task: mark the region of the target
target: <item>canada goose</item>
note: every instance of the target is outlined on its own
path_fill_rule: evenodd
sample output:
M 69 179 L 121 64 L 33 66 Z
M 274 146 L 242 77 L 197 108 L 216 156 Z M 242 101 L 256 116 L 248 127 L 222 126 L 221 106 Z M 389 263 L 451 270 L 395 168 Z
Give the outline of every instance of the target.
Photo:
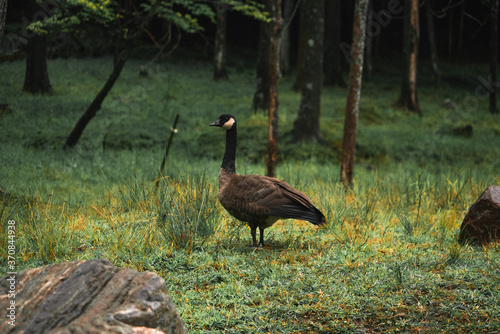
M 237 123 L 235 118 L 228 114 L 223 114 L 214 122 L 209 125 L 220 127 L 226 130 L 226 146 L 219 177 L 219 189 L 218 198 L 223 207 L 233 216 L 243 222 L 247 222 L 250 228 L 254 246 L 264 245 L 264 229 L 273 225 L 277 220 L 291 218 L 308 221 L 315 225 L 325 224 L 326 220 L 323 214 L 314 206 L 309 198 L 301 192 L 294 189 L 288 184 L 275 178 L 258 175 L 236 175 L 235 162 L 237 135 Z M 260 240 L 258 245 L 256 239 L 256 230 L 258 226 L 260 233 Z

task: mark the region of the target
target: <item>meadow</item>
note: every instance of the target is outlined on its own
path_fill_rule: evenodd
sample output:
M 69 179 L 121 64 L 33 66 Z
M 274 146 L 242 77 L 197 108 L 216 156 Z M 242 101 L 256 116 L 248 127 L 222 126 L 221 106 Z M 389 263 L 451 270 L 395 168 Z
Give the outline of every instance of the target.
M 500 331 L 500 244 L 478 246 L 457 244 L 457 235 L 465 213 L 487 186 L 500 184 L 500 117 L 490 115 L 478 76 L 487 76 L 487 67 L 480 64 L 443 64 L 445 79 L 439 89 L 433 86 L 429 65 L 420 65 L 419 96 L 423 117 L 391 108 L 399 94 L 399 67 L 384 61 L 377 62 L 372 80 L 363 84 L 354 186 L 346 191 L 339 182 L 339 162 L 347 88 L 323 88 L 321 126 L 324 143 L 291 144 L 291 132 L 301 97 L 291 90 L 294 77 L 283 77 L 280 82 L 280 115 L 278 177 L 307 194 L 327 218 L 327 225 L 320 229 L 301 221 L 279 222 L 266 231 L 266 248 L 252 248 L 249 228 L 229 216 L 217 201 L 218 175 L 225 144 L 223 130 L 208 127 L 221 113 L 231 113 L 238 119 L 239 135 L 236 167 L 239 174 L 263 174 L 267 124 L 266 114 L 250 111 L 256 77 L 250 62 L 233 61 L 229 69 L 230 81 L 213 82 L 211 62 L 181 55 L 154 65 L 140 59 L 131 60 L 95 118 L 91 121 L 75 150 L 62 151 L 65 138 L 110 74 L 112 59 L 55 59 L 48 62 L 54 96 L 31 96 L 21 92 L 25 65 L 22 61 L 0 64 L 0 102 L 10 106 L 0 113 L 0 213 L 1 275 L 7 273 L 7 221 L 16 220 L 16 271 L 64 261 L 106 258 L 117 266 L 156 273 L 163 277 L 176 307 L 190 333 L 472 333 Z M 181 115 L 162 179 L 154 186 L 175 115 Z M 473 134 L 462 131 L 468 124 L 473 127 Z

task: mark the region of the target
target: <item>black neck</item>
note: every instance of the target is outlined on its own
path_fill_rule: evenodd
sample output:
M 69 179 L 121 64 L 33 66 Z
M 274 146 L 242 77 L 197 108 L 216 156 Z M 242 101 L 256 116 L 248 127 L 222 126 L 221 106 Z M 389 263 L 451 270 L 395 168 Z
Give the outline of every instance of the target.
M 237 136 L 237 132 L 236 123 L 234 123 L 231 129 L 226 131 L 226 145 L 225 152 L 222 164 L 222 168 L 223 168 L 228 172 L 232 174 L 236 174 L 235 165 L 236 148 Z

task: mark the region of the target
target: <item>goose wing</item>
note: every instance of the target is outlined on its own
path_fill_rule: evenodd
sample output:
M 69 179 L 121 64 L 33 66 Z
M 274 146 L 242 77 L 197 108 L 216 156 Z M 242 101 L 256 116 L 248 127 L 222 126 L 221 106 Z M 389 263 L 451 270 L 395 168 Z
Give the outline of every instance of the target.
M 282 207 L 277 206 L 273 211 L 283 215 L 280 217 L 299 219 L 308 221 L 316 225 L 321 225 L 327 222 L 323 214 L 315 207 L 310 199 L 303 193 L 293 188 L 285 182 L 277 180 L 275 184 L 279 188 L 280 188 L 283 199 L 278 202 Z
M 232 214 L 239 219 L 251 217 L 258 217 L 265 220 L 267 217 L 286 218 L 291 218 L 305 220 L 317 225 L 325 223 L 325 218 L 321 212 L 314 206 L 309 198 L 301 192 L 294 189 L 287 183 L 274 178 L 257 175 L 234 175 L 230 183 L 219 197 L 224 207 Z

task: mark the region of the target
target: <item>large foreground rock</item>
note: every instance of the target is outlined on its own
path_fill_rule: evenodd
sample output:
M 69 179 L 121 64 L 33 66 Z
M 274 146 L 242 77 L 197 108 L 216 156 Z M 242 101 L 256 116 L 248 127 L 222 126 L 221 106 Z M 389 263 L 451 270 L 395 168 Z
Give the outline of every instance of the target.
M 493 241 L 500 240 L 500 186 L 489 186 L 470 208 L 463 221 L 461 227 L 459 238 L 459 243 L 469 242 L 483 244 Z
M 0 281 L 0 308 L 2 315 L 0 326 L 0 333 L 162 333 L 186 334 L 186 330 L 167 292 L 163 279 L 157 275 L 149 272 L 142 273 L 126 268 L 117 268 L 106 260 L 92 260 L 61 263 L 39 268 L 23 270 L 15 276 L 15 296 L 9 295 L 13 288 L 9 274 Z M 15 304 L 15 323 L 11 322 L 13 317 L 6 317 L 13 312 L 8 310 L 13 300 Z

